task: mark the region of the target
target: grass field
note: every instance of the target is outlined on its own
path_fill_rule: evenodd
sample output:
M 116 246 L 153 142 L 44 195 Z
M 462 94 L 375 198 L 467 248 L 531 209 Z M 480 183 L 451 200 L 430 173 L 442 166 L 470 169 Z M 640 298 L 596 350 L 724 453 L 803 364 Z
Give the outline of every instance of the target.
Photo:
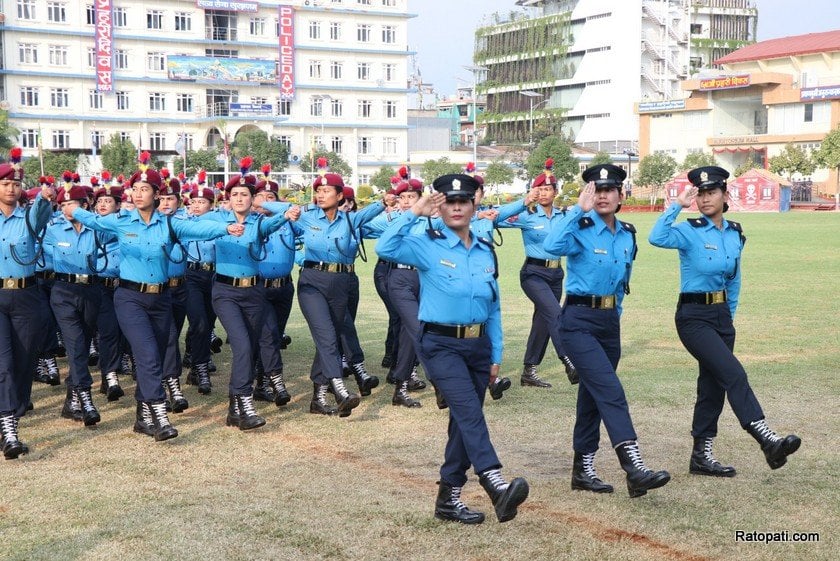
M 191 409 L 172 418 L 181 436 L 163 444 L 133 433 L 134 401 L 126 397 L 113 405 L 96 393 L 103 421 L 93 430 L 59 417 L 64 388 L 35 385 L 34 410 L 21 421 L 21 435 L 33 450 L 27 457 L 0 463 L 0 558 L 21 560 L 298 559 L 354 560 L 427 559 L 433 560 L 654 559 L 835 559 L 840 495 L 838 489 L 840 314 L 840 213 L 791 213 L 730 215 L 743 224 L 748 240 L 743 263 L 743 283 L 736 350 L 773 428 L 801 435 L 804 444 L 783 469 L 770 471 L 756 443 L 739 426 L 728 405 L 723 414 L 715 454 L 739 470 L 734 480 L 690 476 L 688 466 L 696 365 L 679 343 L 672 320 L 679 277 L 676 252 L 653 248 L 645 241 L 656 215 L 623 214 L 639 228 L 640 249 L 623 318 L 623 355 L 620 372 L 648 466 L 671 471 L 672 482 L 642 498 L 629 500 L 618 463 L 606 440 L 595 462 L 603 479 L 616 485 L 616 494 L 599 496 L 569 490 L 575 396 L 555 356 L 546 360 L 539 373 L 555 384 L 551 390 L 523 389 L 517 383 L 532 310 L 517 281 L 524 252 L 517 232 L 506 230 L 499 250 L 506 344 L 503 372 L 516 382 L 504 398 L 484 407 L 506 476 L 525 476 L 531 484 L 531 496 L 512 523 L 497 524 L 487 497 L 472 476 L 464 491 L 467 504 L 488 514 L 485 524 L 470 528 L 436 521 L 432 515 L 447 420 L 429 390 L 415 394 L 425 406 L 417 411 L 394 407 L 381 367 L 385 326 L 384 309 L 371 284 L 373 261 L 359 266 L 363 294 L 357 325 L 370 369 L 384 381 L 346 420 L 308 414 L 311 387 L 308 376 L 313 347 L 299 309 L 294 309 L 288 331 L 294 341 L 284 355 L 293 401 L 285 408 L 258 404 L 269 424 L 250 433 L 224 427 L 229 348 L 215 358 L 220 367 L 211 396 L 199 396 L 194 387 L 186 387 Z M 737 532 L 819 532 L 820 543 L 737 543 Z M 130 379 L 124 381 L 129 397 L 135 389 Z

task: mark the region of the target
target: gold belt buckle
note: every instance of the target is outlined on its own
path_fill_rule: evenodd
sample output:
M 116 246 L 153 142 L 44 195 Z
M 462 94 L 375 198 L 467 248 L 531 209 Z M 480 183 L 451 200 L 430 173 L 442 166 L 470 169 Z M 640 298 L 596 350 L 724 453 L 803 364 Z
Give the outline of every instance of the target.
M 599 306 L 603 309 L 613 309 L 615 306 L 615 295 L 607 295 L 601 297 L 601 306 Z
M 161 291 L 162 284 L 152 284 L 144 283 L 141 285 L 141 289 L 146 289 L 142 291 L 151 294 L 159 294 Z
M 340 269 L 341 265 L 337 263 L 329 263 L 327 264 L 326 265 L 326 271 L 328 272 L 335 273 L 340 272 Z
M 480 336 L 480 324 L 473 324 L 471 325 L 464 325 L 459 327 L 461 338 L 476 338 Z
M 546 260 L 545 263 L 546 268 L 559 268 L 560 266 L 560 261 L 559 259 L 557 260 Z
M 717 291 L 710 294 L 711 298 L 711 303 L 714 304 L 725 303 L 725 291 Z
M 256 277 L 253 276 L 249 277 L 244 277 L 236 279 L 234 285 L 236 287 L 250 287 L 256 285 Z
M 18 279 L 13 278 L 9 278 L 5 280 L 5 287 L 8 289 L 13 289 L 18 288 Z
M 90 282 L 90 276 L 87 274 L 78 274 L 76 275 L 75 276 L 75 281 L 76 283 L 85 284 L 89 284 Z

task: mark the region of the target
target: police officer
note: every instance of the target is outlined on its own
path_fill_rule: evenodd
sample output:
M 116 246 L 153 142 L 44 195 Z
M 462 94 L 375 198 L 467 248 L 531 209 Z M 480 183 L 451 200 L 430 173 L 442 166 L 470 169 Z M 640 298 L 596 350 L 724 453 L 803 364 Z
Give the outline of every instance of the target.
M 616 373 L 621 352 L 620 333 L 620 317 L 623 298 L 629 291 L 629 279 L 636 252 L 635 229 L 632 225 L 615 219 L 622 200 L 621 189 L 626 172 L 610 163 L 588 167 L 582 174 L 586 186 L 582 189 L 578 202 L 549 233 L 544 242 L 544 249 L 550 255 L 567 255 L 567 294 L 562 313 L 561 342 L 575 364 L 579 377 L 576 421 L 574 429 L 574 458 L 571 488 L 601 493 L 614 491 L 612 487 L 601 481 L 594 468 L 594 458 L 599 444 L 600 422 L 604 423 L 612 445 L 627 476 L 627 485 L 630 498 L 645 495 L 648 490 L 664 486 L 670 479 L 668 472 L 648 470 L 642 459 L 622 385 Z
M 715 459 L 712 448 L 724 402 L 726 397 L 742 427 L 759 443 L 771 470 L 784 466 L 788 456 L 799 448 L 801 440 L 797 435 L 779 436 L 767 426 L 763 411 L 748 381 L 745 370 L 733 353 L 736 332 L 733 323 L 741 288 L 741 255 L 746 239 L 739 223 L 725 220 L 723 214 L 728 208 L 726 197 L 728 172 L 716 165 L 692 169 L 687 175 L 692 186 L 682 192 L 658 220 L 648 238 L 654 246 L 679 250 L 681 287 L 675 318 L 676 327 L 681 342 L 699 364 L 696 399 L 691 432 L 694 440 L 689 469 L 694 474 L 724 477 L 736 476 L 736 468 L 723 465 Z M 690 207 L 694 200 L 702 216 L 674 224 L 681 210 Z
M 25 209 L 19 205 L 24 175 L 21 161 L 21 148 L 15 147 L 10 150 L 8 162 L 0 163 L 0 248 L 0 320 L 0 345 L 3 349 L 0 359 L 0 446 L 6 459 L 15 459 L 30 450 L 19 438 L 19 420 L 25 413 L 30 402 L 32 377 L 42 339 L 43 318 L 49 313 L 48 306 L 35 282 L 36 242 L 51 215 L 51 201 L 55 195 L 52 188 L 45 185 L 31 206 Z
M 424 370 L 449 405 L 449 436 L 440 473 L 439 490 L 435 508 L 436 518 L 470 524 L 483 523 L 484 513 L 472 511 L 461 501 L 461 490 L 467 479 L 467 471 L 472 464 L 482 486 L 490 497 L 500 523 L 516 517 L 518 506 L 528 497 L 528 483 L 520 477 L 506 483 L 501 473 L 501 464 L 492 445 L 482 408 L 492 366 L 501 363 L 503 347 L 497 266 L 491 241 L 478 238 L 470 231 L 470 223 L 475 211 L 474 198 L 478 183 L 472 176 L 452 173 L 438 178 L 432 184 L 437 193 L 430 197 L 422 197 L 384 232 L 378 244 L 379 254 L 390 261 L 417 266 L 420 278 L 420 305 L 418 314 L 421 322 L 418 351 Z M 425 216 L 431 216 L 435 207 L 439 208 L 444 227 L 419 235 L 412 234 L 412 228 Z

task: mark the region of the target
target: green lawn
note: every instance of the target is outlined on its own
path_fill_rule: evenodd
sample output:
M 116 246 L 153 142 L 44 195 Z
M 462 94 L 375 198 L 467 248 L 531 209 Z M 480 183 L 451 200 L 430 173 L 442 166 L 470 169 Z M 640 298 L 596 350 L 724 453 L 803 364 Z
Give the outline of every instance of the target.
M 805 213 L 734 215 L 747 234 L 736 350 L 773 428 L 802 436 L 803 445 L 782 470 L 770 471 L 756 443 L 740 427 L 728 406 L 723 415 L 715 450 L 720 460 L 737 466 L 738 477 L 723 480 L 688 475 L 689 435 L 697 366 L 679 343 L 672 321 L 679 279 L 677 253 L 651 247 L 646 240 L 656 214 L 619 215 L 637 225 L 641 245 L 623 318 L 623 358 L 619 369 L 648 466 L 671 471 L 672 482 L 642 498 L 629 500 L 616 458 L 607 444 L 595 462 L 602 477 L 616 486 L 616 494 L 599 496 L 569 490 L 575 389 L 567 384 L 559 362 L 550 352 L 539 373 L 555 385 L 551 390 L 523 389 L 517 383 L 532 310 L 517 281 L 524 253 L 517 231 L 504 230 L 504 245 L 499 249 L 506 347 L 503 372 L 516 382 L 501 401 L 488 401 L 485 411 L 506 475 L 527 477 L 532 493 L 514 522 L 497 524 L 488 499 L 472 476 L 464 491 L 467 504 L 488 514 L 488 522 L 473 528 L 434 521 L 432 513 L 447 421 L 429 390 L 415 394 L 425 405 L 420 411 L 392 407 L 380 364 L 385 330 L 384 310 L 372 287 L 373 243 L 368 243 L 370 263 L 358 263 L 363 295 L 357 324 L 370 369 L 384 380 L 347 420 L 310 415 L 308 374 L 313 348 L 300 312 L 295 307 L 288 331 L 294 341 L 284 356 L 293 402 L 279 410 L 272 404 L 258 404 L 269 424 L 248 433 L 225 427 L 228 348 L 215 358 L 220 367 L 210 397 L 186 387 L 191 409 L 172 418 L 181 436 L 163 444 L 131 432 L 135 405 L 128 397 L 112 405 L 96 394 L 103 420 L 93 431 L 59 417 L 64 389 L 35 385 L 33 397 L 36 410 L 21 421 L 21 436 L 32 448 L 30 455 L 0 464 L 0 559 L 46 559 L 335 559 L 532 560 L 553 559 L 835 559 L 833 539 L 838 530 L 838 414 L 840 338 L 840 213 Z M 736 543 L 735 531 L 819 532 L 820 543 Z M 125 379 L 129 397 L 135 387 Z

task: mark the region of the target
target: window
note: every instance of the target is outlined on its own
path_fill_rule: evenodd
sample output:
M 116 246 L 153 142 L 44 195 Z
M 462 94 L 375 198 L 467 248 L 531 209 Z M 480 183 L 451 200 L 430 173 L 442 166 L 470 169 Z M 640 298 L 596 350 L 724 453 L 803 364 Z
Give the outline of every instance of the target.
M 183 145 L 183 149 L 187 151 L 194 151 L 194 135 L 191 133 L 183 133 L 179 135 L 179 139 Z
M 25 20 L 32 20 L 36 18 L 35 11 L 35 0 L 17 0 L 17 15 L 18 19 Z
M 340 155 L 343 151 L 343 141 L 342 137 L 338 136 L 333 136 L 335 137 L 331 137 L 330 146 L 331 151 Z
M 382 0 L 382 6 L 387 7 L 396 7 L 396 0 Z
M 21 43 L 18 45 L 19 55 L 19 62 L 26 64 L 38 64 L 38 51 L 37 44 L 25 43 Z
M 309 38 L 312 39 L 316 39 L 316 40 L 321 38 L 321 21 L 309 21 Z
M 803 105 L 804 109 L 804 122 L 813 122 L 813 113 L 814 105 L 811 103 L 807 103 Z
M 175 31 L 191 31 L 191 14 L 186 12 L 175 12 Z
M 265 18 L 251 18 L 249 24 L 249 31 L 252 36 L 260 36 L 265 35 L 266 26 L 266 22 Z
M 120 141 L 123 142 L 131 141 L 131 135 L 129 132 L 121 131 L 118 133 Z
M 392 44 L 396 43 L 396 26 L 382 26 L 382 42 L 388 44 Z
M 193 97 L 191 94 L 179 93 L 176 97 L 176 110 L 179 112 L 185 112 L 192 113 L 194 105 L 193 102 Z
M 165 150 L 165 133 L 161 132 L 150 133 L 149 139 L 150 141 L 149 146 L 151 151 L 161 151 Z
M 323 102 L 322 98 L 318 97 L 319 98 L 313 97 L 310 101 L 310 116 L 323 116 Z
M 357 63 L 357 79 L 365 81 L 370 79 L 370 63 Z
M 367 155 L 372 153 L 372 149 L 373 141 L 372 137 L 361 136 L 358 140 L 358 153 L 363 155 Z
M 127 27 L 127 9 L 122 7 L 113 7 L 113 25 L 116 27 Z
M 96 49 L 90 46 L 87 50 L 87 64 L 89 68 L 96 68 Z
M 393 137 L 383 137 L 383 153 L 386 155 L 396 155 L 397 151 L 397 138 Z
M 371 115 L 371 110 L 372 102 L 369 100 L 359 100 L 358 105 L 358 117 L 369 118 Z
M 384 101 L 383 105 L 384 113 L 385 118 L 393 119 L 397 117 L 397 102 L 393 101 Z
M 701 34 L 702 32 L 702 24 L 697 23 L 694 23 L 690 24 L 690 32 L 692 35 Z
M 128 92 L 122 91 L 117 91 L 115 95 L 116 97 L 116 102 L 117 110 L 122 111 L 128 111 L 130 108 L 129 100 L 129 96 Z
M 68 63 L 68 49 L 66 46 L 54 45 L 49 45 L 49 64 L 55 66 L 66 66 Z
M 341 40 L 341 22 L 330 22 L 330 40 L 336 41 Z
M 309 77 L 315 79 L 321 79 L 321 61 L 310 61 L 309 68 Z
M 69 107 L 69 90 L 66 88 L 50 88 L 50 103 L 51 107 L 56 108 L 64 108 Z
M 90 134 L 91 140 L 91 144 L 95 149 L 99 149 L 101 147 L 105 144 L 105 134 L 101 131 L 92 131 Z
M 764 186 L 766 187 L 762 187 L 762 194 L 761 198 L 764 200 L 772 200 L 773 196 L 773 188 L 769 186 Z
M 163 12 L 159 10 L 147 10 L 147 29 L 155 29 L 159 30 L 163 28 Z
M 358 24 L 357 27 L 357 42 L 369 42 L 371 33 L 371 25 L 365 24 Z
M 370 185 L 371 177 L 371 175 L 367 174 L 359 174 L 358 177 L 358 184 L 361 185 Z
M 89 90 L 89 109 L 103 109 L 103 93 L 96 90 Z
M 152 71 L 161 71 L 165 70 L 165 57 L 164 53 L 160 52 L 148 52 L 147 55 L 147 70 Z
M 128 69 L 129 65 L 129 61 L 128 52 L 122 49 L 116 49 L 114 52 L 114 68 L 117 70 L 123 70 Z
M 287 116 L 291 114 L 291 100 L 284 100 L 278 99 L 276 104 L 277 108 L 277 114 Z
M 387 82 L 391 82 L 396 80 L 397 64 L 383 64 L 383 79 Z
M 280 135 L 277 139 L 281 145 L 285 146 L 288 153 L 291 154 L 292 137 L 288 135 Z
M 62 2 L 51 2 L 47 2 L 47 12 L 49 22 L 62 23 L 66 23 L 66 4 Z
M 95 9 L 93 5 L 86 5 L 86 25 L 95 25 Z
M 52 133 L 52 148 L 57 149 L 66 149 L 70 147 L 70 132 L 67 130 L 54 130 Z
M 255 105 L 264 105 L 268 102 L 266 97 L 258 96 L 251 96 L 251 103 Z
M 357 4 L 362 5 L 371 5 L 371 0 L 357 0 Z
M 38 138 L 38 131 L 35 129 L 21 129 L 20 131 L 19 140 L 23 148 L 37 148 Z
M 342 78 L 343 62 L 333 61 L 330 64 L 330 78 L 336 80 L 341 80 Z
M 331 116 L 336 117 L 341 117 L 343 114 L 343 102 L 338 99 L 331 99 Z
M 165 94 L 160 92 L 153 92 L 149 94 L 149 111 L 165 111 Z

